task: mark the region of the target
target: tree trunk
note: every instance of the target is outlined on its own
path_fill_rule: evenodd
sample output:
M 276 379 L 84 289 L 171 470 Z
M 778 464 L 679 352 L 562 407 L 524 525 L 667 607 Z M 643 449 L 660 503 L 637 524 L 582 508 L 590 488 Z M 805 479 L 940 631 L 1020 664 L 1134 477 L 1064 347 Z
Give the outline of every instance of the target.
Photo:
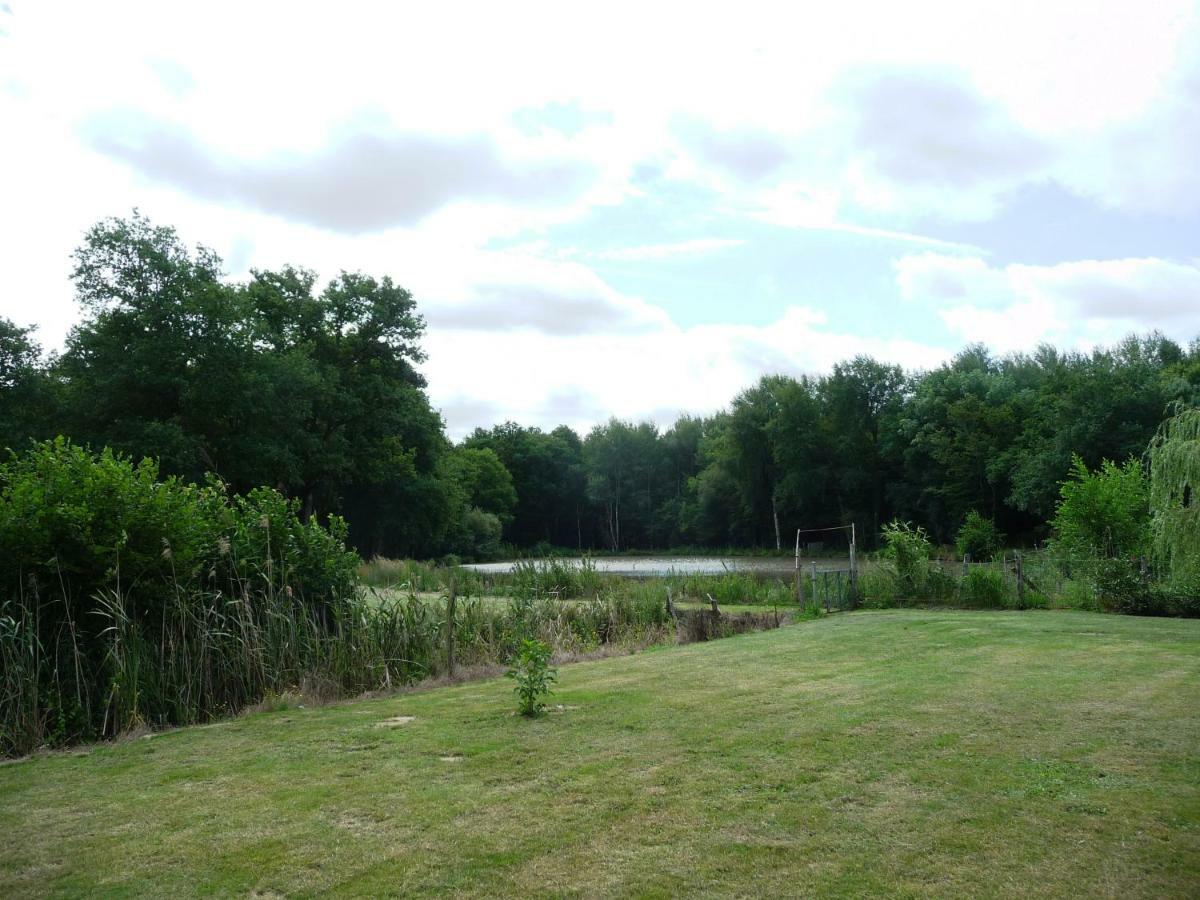
M 781 550 L 781 541 L 776 492 L 772 491 L 771 499 L 776 548 L 777 552 Z

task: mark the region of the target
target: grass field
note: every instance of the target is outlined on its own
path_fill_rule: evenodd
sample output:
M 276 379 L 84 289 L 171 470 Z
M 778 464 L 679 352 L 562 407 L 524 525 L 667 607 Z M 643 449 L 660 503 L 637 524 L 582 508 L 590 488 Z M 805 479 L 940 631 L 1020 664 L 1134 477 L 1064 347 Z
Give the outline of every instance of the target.
M 0 765 L 0 894 L 426 894 L 493 895 L 799 895 L 1196 897 L 1200 892 L 1200 622 L 1064 613 L 909 611 L 847 613 L 757 634 L 563 667 L 552 713 L 534 722 L 515 717 L 510 682 L 500 679 L 315 709 L 289 708 L 116 744 Z

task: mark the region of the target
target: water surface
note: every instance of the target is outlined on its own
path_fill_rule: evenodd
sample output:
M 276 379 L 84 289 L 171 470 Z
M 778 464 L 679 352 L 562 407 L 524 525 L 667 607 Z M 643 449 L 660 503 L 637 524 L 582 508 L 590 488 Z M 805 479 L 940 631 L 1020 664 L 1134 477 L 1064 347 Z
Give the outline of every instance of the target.
M 661 577 L 674 574 L 683 575 L 711 575 L 729 572 L 744 572 L 757 575 L 782 577 L 794 575 L 794 559 L 778 557 L 732 557 L 710 556 L 664 557 L 642 556 L 613 556 L 592 559 L 592 565 L 600 573 L 639 577 Z M 463 567 L 487 574 L 509 573 L 515 564 L 514 560 L 467 565 Z M 827 558 L 816 561 L 819 571 L 847 567 L 846 559 Z M 554 560 L 561 564 L 580 566 L 583 559 L 567 557 Z M 805 569 L 810 571 L 812 560 L 804 560 Z M 547 559 L 534 559 L 538 563 L 552 561 Z

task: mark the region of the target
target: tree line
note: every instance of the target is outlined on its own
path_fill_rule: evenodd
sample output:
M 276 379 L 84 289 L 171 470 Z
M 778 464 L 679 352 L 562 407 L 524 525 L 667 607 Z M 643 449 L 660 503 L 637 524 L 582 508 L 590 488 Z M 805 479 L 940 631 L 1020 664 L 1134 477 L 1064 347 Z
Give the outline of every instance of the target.
M 1087 353 L 1040 347 L 1036 352 L 998 358 L 974 345 L 933 371 L 911 373 L 864 356 L 839 364 L 822 377 L 767 376 L 735 398 L 727 409 L 709 417 L 683 416 L 667 429 L 613 420 L 596 427 L 582 440 L 563 428 L 547 433 L 510 423 L 473 433 L 464 445 L 492 449 L 512 472 L 519 500 L 509 532 L 514 542 L 620 549 L 677 546 L 786 547 L 796 528 L 855 523 L 869 543 L 894 518 L 923 523 L 936 541 L 947 544 L 972 512 L 990 519 L 1012 539 L 1027 542 L 1043 538 L 1075 458 L 1094 468 L 1104 460 L 1140 459 L 1173 403 L 1200 402 L 1200 341 L 1186 349 L 1157 334 Z
M 1173 404 L 1200 404 L 1200 340 L 1184 347 L 1156 333 L 1086 353 L 1041 347 L 1032 353 L 998 357 L 976 344 L 933 371 L 915 372 L 862 356 L 817 377 L 766 376 L 713 416 L 683 416 L 668 427 L 610 419 L 582 436 L 564 425 L 549 431 L 509 422 L 477 430 L 455 446 L 418 373 L 424 324 L 411 294 L 388 279 L 343 272 L 319 290 L 317 274 L 299 267 L 254 272 L 241 283 L 224 278 L 220 257 L 204 247 L 188 249 L 173 230 L 136 215 L 97 223 L 74 254 L 74 281 L 82 315 L 60 354 L 43 354 L 32 331 L 0 318 L 0 446 L 21 450 L 32 441 L 64 435 L 76 442 L 158 461 L 161 471 L 199 482 L 213 472 L 239 493 L 264 484 L 298 499 L 304 516 L 344 515 L 352 542 L 364 555 L 481 557 L 545 546 L 618 550 L 674 547 L 779 547 L 800 527 L 856 523 L 867 544 L 894 518 L 922 523 L 937 542 L 948 542 L 972 512 L 991 520 L 1013 541 L 1041 539 L 1077 456 L 1088 467 L 1140 458 Z

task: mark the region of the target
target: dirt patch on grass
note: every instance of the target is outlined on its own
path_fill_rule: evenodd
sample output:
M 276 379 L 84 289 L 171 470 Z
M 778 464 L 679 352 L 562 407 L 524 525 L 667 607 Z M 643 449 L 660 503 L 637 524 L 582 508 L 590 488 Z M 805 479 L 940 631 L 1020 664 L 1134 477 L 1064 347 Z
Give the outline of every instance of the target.
M 393 728 L 403 726 L 415 721 L 415 716 L 398 715 L 381 721 L 376 723 L 376 727 L 383 728 Z

